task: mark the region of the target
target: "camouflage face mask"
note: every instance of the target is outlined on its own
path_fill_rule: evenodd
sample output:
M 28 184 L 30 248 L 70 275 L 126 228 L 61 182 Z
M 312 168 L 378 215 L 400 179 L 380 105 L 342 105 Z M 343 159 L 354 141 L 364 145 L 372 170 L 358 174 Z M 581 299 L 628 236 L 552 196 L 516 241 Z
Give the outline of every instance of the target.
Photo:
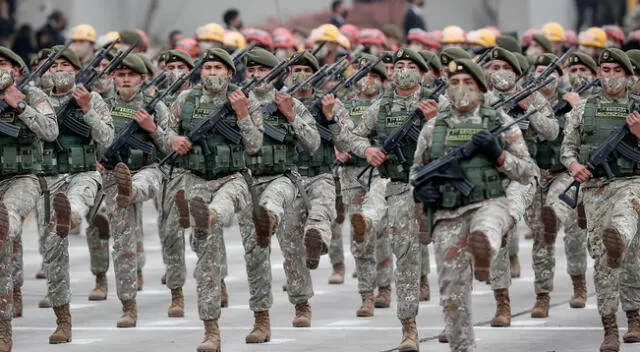
M 2 68 L 4 69 L 0 69 L 0 90 L 4 90 L 8 87 L 13 84 L 14 80 L 13 75 L 13 69 L 11 68 Z
M 470 106 L 480 102 L 481 96 L 482 93 L 477 89 L 473 87 L 464 84 L 456 86 L 450 86 L 447 91 L 449 97 L 451 101 L 452 106 L 457 109 L 464 109 Z
M 285 83 L 286 87 L 290 88 L 297 84 L 305 81 L 310 77 L 311 77 L 312 73 L 304 72 L 293 72 L 285 79 Z
M 221 76 L 208 76 L 203 78 L 203 86 L 207 92 L 213 94 L 217 94 L 226 90 L 230 81 L 230 77 L 226 75 Z
M 603 91 L 610 95 L 615 95 L 621 92 L 627 85 L 627 77 L 611 76 L 606 76 L 601 79 L 602 87 Z
M 271 83 L 266 82 L 259 85 L 255 86 L 253 90 L 254 94 L 258 95 L 259 96 L 263 96 L 270 92 L 273 87 L 273 84 Z
M 369 77 L 365 77 L 358 82 L 357 85 L 359 91 L 368 96 L 377 95 L 380 91 L 382 84 L 379 80 Z
M 435 85 L 436 77 L 431 73 L 427 73 L 422 76 L 421 83 L 422 86 L 428 88 L 432 87 Z
M 420 84 L 421 78 L 420 72 L 416 69 L 403 68 L 399 70 L 394 73 L 394 82 L 398 88 L 405 89 L 410 89 L 415 87 Z
M 569 73 L 568 76 L 569 83 L 572 88 L 577 88 L 586 83 L 591 81 L 593 79 L 590 75 L 582 73 Z
M 37 84 L 40 88 L 42 90 L 46 92 L 51 90 L 54 86 L 51 73 L 50 72 L 46 72 L 38 79 Z
M 70 87 L 74 84 L 75 80 L 75 72 L 71 72 L 59 71 L 58 72 L 54 72 L 50 75 L 52 75 L 52 80 L 56 88 L 68 88 Z
M 169 85 L 170 85 L 176 82 L 177 81 L 185 74 L 183 70 L 177 69 L 172 69 L 174 70 L 169 70 L 165 73 L 167 73 L 167 81 Z
M 491 73 L 490 77 L 491 85 L 495 88 L 500 91 L 506 91 L 512 88 L 515 84 L 516 80 L 516 76 L 515 72 L 507 70 L 499 70 Z

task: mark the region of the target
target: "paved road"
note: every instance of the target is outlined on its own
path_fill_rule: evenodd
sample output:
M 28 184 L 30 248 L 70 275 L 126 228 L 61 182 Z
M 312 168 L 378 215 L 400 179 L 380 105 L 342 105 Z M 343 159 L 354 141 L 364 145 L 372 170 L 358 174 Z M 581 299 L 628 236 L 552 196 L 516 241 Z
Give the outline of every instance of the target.
M 108 300 L 103 302 L 88 302 L 87 295 L 93 286 L 93 276 L 89 273 L 88 252 L 84 236 L 70 237 L 73 332 L 73 342 L 65 345 L 48 345 L 48 336 L 54 329 L 54 316 L 51 309 L 38 309 L 37 303 L 45 291 L 45 281 L 32 278 L 41 261 L 38 254 L 35 226 L 31 222 L 24 230 L 25 257 L 24 317 L 14 321 L 14 352 L 85 351 L 193 351 L 202 338 L 203 329 L 197 315 L 195 285 L 191 275 L 197 258 L 188 248 L 187 261 L 189 274 L 185 290 L 186 297 L 185 318 L 169 319 L 166 315 L 171 293 L 159 281 L 164 270 L 156 231 L 155 210 L 148 203 L 145 209 L 145 243 L 147 258 L 144 290 L 138 294 L 139 316 L 138 327 L 133 329 L 116 329 L 116 322 L 122 310 L 116 296 L 113 273 L 108 274 L 110 283 Z M 275 240 L 272 256 L 274 303 L 271 313 L 272 342 L 260 345 L 245 345 L 244 338 L 253 325 L 252 314 L 248 308 L 248 288 L 243 261 L 243 252 L 237 225 L 233 225 L 226 233 L 229 267 L 228 285 L 230 293 L 230 307 L 224 309 L 221 321 L 223 350 L 232 352 L 345 351 L 390 351 L 400 342 L 401 327 L 395 316 L 395 304 L 389 309 L 377 309 L 373 318 L 356 318 L 355 312 L 360 302 L 355 279 L 349 277 L 343 286 L 327 285 L 330 268 L 329 258 L 323 258 L 319 269 L 313 273 L 315 294 L 311 301 L 313 312 L 312 328 L 303 329 L 291 327 L 294 311 L 281 287 L 285 281 L 280 252 Z M 512 311 L 515 316 L 509 329 L 491 328 L 487 322 L 493 316 L 495 305 L 490 286 L 475 282 L 473 304 L 478 351 L 561 352 L 597 351 L 602 335 L 595 299 L 591 268 L 589 272 L 589 299 L 586 309 L 570 310 L 567 303 L 572 291 L 570 280 L 565 271 L 565 258 L 560 238 L 557 242 L 558 267 L 549 319 L 531 319 L 527 313 L 534 303 L 533 278 L 531 267 L 531 240 L 521 240 L 522 278 L 514 280 L 511 290 Z M 438 343 L 436 336 L 443 327 L 441 309 L 438 304 L 435 264 L 432 257 L 432 273 L 429 278 L 432 285 L 432 301 L 421 303 L 418 324 L 422 351 L 449 352 L 448 345 Z M 623 345 L 622 352 L 640 351 L 640 345 Z M 346 252 L 347 270 L 350 274 L 354 266 L 351 254 Z M 626 320 L 619 312 L 619 325 L 626 328 Z M 526 228 L 521 227 L 521 236 Z

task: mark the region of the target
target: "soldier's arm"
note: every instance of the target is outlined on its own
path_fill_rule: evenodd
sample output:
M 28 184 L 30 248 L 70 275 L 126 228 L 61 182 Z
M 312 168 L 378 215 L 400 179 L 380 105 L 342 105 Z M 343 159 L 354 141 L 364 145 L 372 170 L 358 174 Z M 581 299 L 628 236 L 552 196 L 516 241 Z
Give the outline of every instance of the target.
M 582 134 L 584 126 L 583 120 L 583 116 L 586 100 L 582 100 L 579 105 L 574 108 L 568 115 L 565 123 L 564 136 L 561 146 L 560 162 L 567 168 L 573 162 L 578 162 L 579 155 L 582 141 Z
M 371 147 L 371 143 L 369 139 L 376 131 L 378 116 L 381 100 L 378 99 L 364 112 L 360 121 L 354 129 L 349 142 L 349 147 L 348 149 L 356 155 L 363 158 L 365 157 L 364 152 L 366 148 Z
M 537 92 L 532 95 L 532 101 L 527 111 L 527 112 L 533 109 L 538 109 L 538 112 L 532 115 L 529 119 L 531 128 L 538 134 L 542 136 L 545 140 L 552 141 L 558 137 L 559 133 L 559 126 L 558 121 L 555 117 L 552 107 L 548 100 L 543 97 L 540 93 Z
M 505 174 L 511 179 L 525 185 L 531 183 L 534 177 L 539 178 L 539 168 L 532 159 L 529 153 L 521 131 L 516 124 L 503 133 L 503 137 L 506 144 L 504 149 L 505 157 L 504 163 L 497 169 Z M 505 114 L 502 115 L 503 124 L 511 123 L 513 119 Z
M 264 129 L 262 115 L 262 111 L 259 103 L 252 95 L 249 99 L 249 116 L 237 121 L 241 133 L 243 137 L 243 143 L 245 150 L 248 154 L 254 154 L 260 151 L 263 143 L 264 133 Z
M 150 134 L 153 140 L 163 153 L 167 154 L 171 153 L 173 149 L 170 142 L 172 137 L 178 135 L 179 127 L 179 123 L 181 115 L 181 107 L 187 96 L 186 91 L 182 91 L 173 104 L 169 107 L 168 112 L 167 124 L 166 128 L 159 125 L 155 132 Z
M 431 160 L 431 142 L 433 131 L 435 125 L 436 119 L 432 119 L 426 122 L 421 130 L 419 138 L 418 138 L 416 150 L 414 155 L 413 164 L 410 171 L 410 180 L 413 180 L 418 167 L 428 164 Z
M 163 102 L 159 102 L 156 106 L 154 115 L 156 124 L 156 131 L 150 135 L 155 144 L 158 146 L 163 153 L 167 154 L 167 150 L 165 150 L 165 143 L 163 143 L 160 137 L 161 136 L 165 135 L 167 129 L 168 129 L 170 117 L 171 114 L 169 109 Z
M 319 148 L 320 144 L 320 136 L 317 129 L 315 120 L 304 105 L 304 104 L 295 98 L 293 98 L 295 117 L 294 122 L 289 122 L 289 124 L 293 129 L 296 135 L 296 138 L 298 142 L 306 151 L 313 152 Z
M 334 124 L 328 125 L 333 134 L 332 142 L 337 149 L 342 152 L 349 152 L 348 147 L 348 140 L 345 140 L 345 134 L 342 133 L 343 123 L 342 121 L 351 121 L 348 113 L 344 107 L 343 103 L 337 98 L 333 111 L 333 116 L 337 116 L 339 122 Z M 348 129 L 354 128 L 352 126 Z M 351 125 L 353 125 L 352 121 Z
M 91 128 L 91 135 L 93 140 L 100 146 L 106 146 L 110 145 L 114 137 L 114 128 L 108 105 L 104 101 L 99 94 L 95 92 L 91 92 L 90 110 L 83 115 L 86 122 Z
M 59 131 L 55 111 L 45 93 L 35 86 L 29 85 L 26 90 L 26 98 L 28 106 L 18 117 L 39 139 L 50 142 L 53 141 L 57 138 Z

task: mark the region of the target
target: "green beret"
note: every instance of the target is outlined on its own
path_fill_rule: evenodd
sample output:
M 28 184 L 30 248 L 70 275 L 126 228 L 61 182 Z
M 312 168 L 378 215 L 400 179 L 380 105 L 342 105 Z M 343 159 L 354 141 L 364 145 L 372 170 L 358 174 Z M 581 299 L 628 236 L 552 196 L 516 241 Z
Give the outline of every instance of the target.
M 187 65 L 190 69 L 194 69 L 194 64 L 193 60 L 189 54 L 182 50 L 175 49 L 173 50 L 169 50 L 164 53 L 160 56 L 159 61 L 163 61 L 167 63 L 178 62 L 182 62 Z
M 143 61 L 139 56 L 134 54 L 129 54 L 131 55 L 126 56 L 118 68 L 119 69 L 127 68 L 139 74 L 144 74 L 149 73 Z
M 22 58 L 10 49 L 6 47 L 2 46 L 0 46 L 0 56 L 5 58 L 11 61 L 22 69 L 26 68 L 26 66 Z
M 388 76 L 387 76 L 385 64 L 381 61 L 374 66 L 374 67 L 371 72 L 375 73 L 381 76 L 382 80 L 384 81 L 388 79 Z M 363 63 L 373 63 L 377 61 L 379 59 L 375 55 L 367 54 L 362 53 L 357 61 Z
M 60 57 L 66 59 L 70 64 L 79 69 L 83 68 L 82 67 L 81 63 L 76 54 L 69 48 L 65 49 Z M 63 47 L 62 45 L 58 45 L 51 48 L 58 53 Z
M 151 62 L 151 60 L 141 53 L 134 53 L 136 54 L 131 54 L 129 55 L 134 55 L 141 59 L 141 60 L 144 64 L 147 72 L 153 76 L 157 75 L 158 70 L 156 66 Z
M 464 73 L 470 74 L 476 81 L 482 92 L 486 92 L 487 88 L 483 69 L 477 64 L 470 59 L 455 59 L 457 60 L 450 61 L 447 67 L 448 69 L 448 77 L 451 77 L 457 74 Z
M 520 44 L 518 40 L 515 38 L 511 36 L 507 35 L 501 35 L 496 38 L 496 45 L 509 51 L 515 53 L 522 53 L 522 49 Z
M 625 52 L 625 53 L 629 59 L 632 64 L 634 70 L 634 74 L 639 75 L 640 73 L 640 50 L 636 49 L 632 49 Z
M 558 57 L 555 55 L 550 53 L 546 53 L 538 56 L 534 62 L 534 66 L 548 66 L 552 64 L 554 62 L 558 60 Z M 564 73 L 561 66 L 559 66 L 559 65 L 555 67 L 555 71 L 558 72 L 559 76 L 563 76 Z
M 536 34 L 532 36 L 532 39 L 541 46 L 547 52 L 551 53 L 554 51 L 553 48 L 552 42 L 545 36 L 540 34 Z
M 245 55 L 245 67 L 258 66 L 263 66 L 268 68 L 272 68 L 276 67 L 279 63 L 279 61 L 277 57 L 269 51 L 259 47 L 255 47 Z
M 392 64 L 393 62 L 394 52 L 392 51 L 387 50 L 382 53 L 382 62 L 386 64 Z
M 523 72 L 518 60 L 516 56 L 508 50 L 501 47 L 495 47 L 491 53 L 490 56 L 492 60 L 501 60 L 509 63 L 517 75 L 520 76 Z
M 595 75 L 597 72 L 597 66 L 594 60 L 590 56 L 580 52 L 575 52 L 567 59 L 567 67 L 576 65 L 581 64 L 586 66 L 593 71 Z M 639 55 L 640 54 L 640 50 L 638 50 Z M 638 67 L 640 68 L 640 64 Z
M 314 72 L 318 71 L 320 67 L 319 63 L 316 57 L 310 52 L 306 50 L 305 50 L 303 55 L 301 58 L 295 65 L 308 66 L 312 68 Z M 294 53 L 293 56 L 297 55 L 297 53 Z
M 402 35 L 400 30 L 396 25 L 392 24 L 388 23 L 390 24 L 386 24 L 381 27 L 381 31 L 388 37 L 393 38 L 399 41 L 402 40 Z
M 435 53 L 431 51 L 425 50 L 421 50 L 423 51 L 419 51 L 419 53 L 433 70 L 438 72 L 435 73 L 439 75 L 439 72 L 442 67 L 442 65 L 439 56 Z
M 411 49 L 407 48 L 400 48 L 394 55 L 394 64 L 400 60 L 409 60 L 413 62 L 418 66 L 420 70 L 424 72 L 428 71 L 428 67 L 425 61 L 421 55 L 417 52 Z
M 513 54 L 517 59 L 519 63 L 521 69 L 523 73 L 528 71 L 530 67 L 530 63 L 526 56 L 520 53 L 513 53 Z
M 119 34 L 120 42 L 127 45 L 142 44 L 142 38 L 138 32 L 134 30 L 124 30 L 119 32 Z
M 608 48 L 603 50 L 599 58 L 599 65 L 602 65 L 604 63 L 616 63 L 620 65 L 625 71 L 629 76 L 634 74 L 633 66 L 629 58 L 625 54 L 622 50 L 615 48 Z
M 203 62 L 214 61 L 220 62 L 224 64 L 229 68 L 235 73 L 236 71 L 232 58 L 228 52 L 221 48 L 214 48 L 212 49 L 207 49 L 203 54 Z
M 451 47 L 443 50 L 440 55 L 440 60 L 442 65 L 448 65 L 450 61 L 458 59 L 473 59 L 470 53 L 463 49 L 458 47 Z

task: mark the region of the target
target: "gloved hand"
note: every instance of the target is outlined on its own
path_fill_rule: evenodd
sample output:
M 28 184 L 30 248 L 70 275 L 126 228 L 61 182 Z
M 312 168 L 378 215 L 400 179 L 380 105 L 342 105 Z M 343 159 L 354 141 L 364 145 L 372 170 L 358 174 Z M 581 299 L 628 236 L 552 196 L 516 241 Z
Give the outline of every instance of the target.
M 499 143 L 497 138 L 491 132 L 487 130 L 483 130 L 475 134 L 472 138 L 472 142 L 477 146 L 481 153 L 485 155 L 490 161 L 496 162 L 499 156 L 502 154 L 503 150 Z
M 415 188 L 413 193 L 415 201 L 422 203 L 426 206 L 439 206 L 441 202 L 442 197 L 440 191 L 436 186 L 430 184 L 420 188 Z

